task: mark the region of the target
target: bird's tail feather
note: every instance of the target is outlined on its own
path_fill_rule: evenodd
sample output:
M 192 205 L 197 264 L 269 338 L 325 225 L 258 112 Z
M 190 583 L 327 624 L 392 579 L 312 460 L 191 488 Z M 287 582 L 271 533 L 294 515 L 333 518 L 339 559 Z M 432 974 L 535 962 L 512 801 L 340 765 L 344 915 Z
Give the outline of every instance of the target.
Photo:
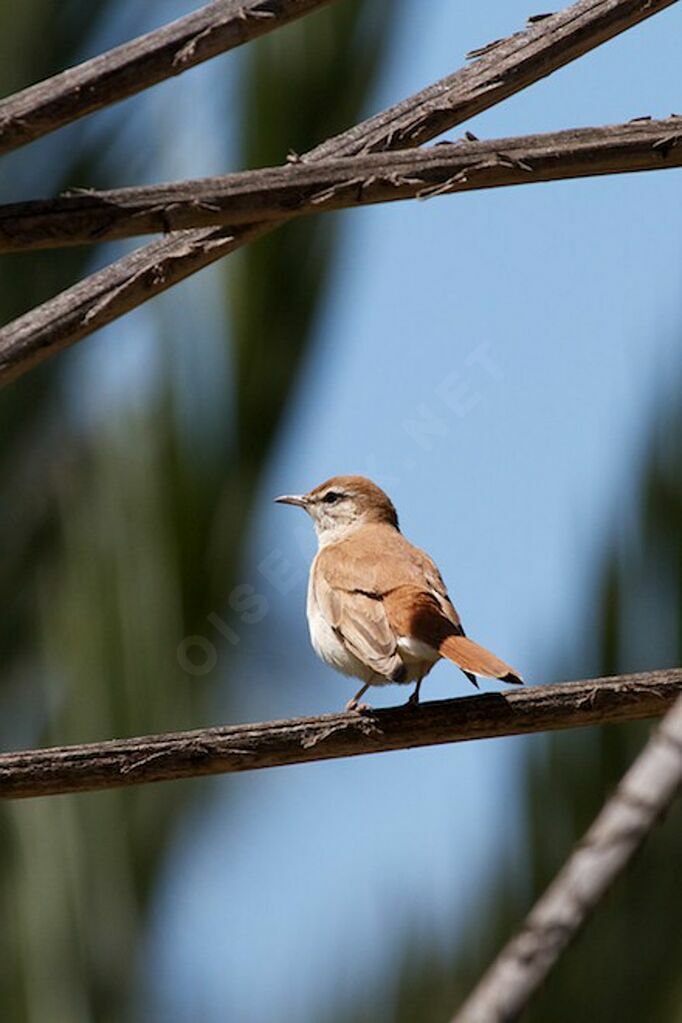
M 439 652 L 458 666 L 467 674 L 479 675 L 496 678 L 513 684 L 522 684 L 523 680 L 516 671 L 496 656 L 465 636 L 451 635 L 443 639 L 439 647 Z

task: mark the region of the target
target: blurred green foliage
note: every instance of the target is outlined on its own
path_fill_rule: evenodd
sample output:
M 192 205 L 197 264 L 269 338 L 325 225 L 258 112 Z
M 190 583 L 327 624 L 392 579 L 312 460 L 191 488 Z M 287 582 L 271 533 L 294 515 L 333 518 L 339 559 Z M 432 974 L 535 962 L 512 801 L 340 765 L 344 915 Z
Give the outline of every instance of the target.
M 94 362 L 86 364 L 78 348 L 28 375 L 0 394 L 0 468 L 4 481 L 0 520 L 6 556 L 0 566 L 1 738 L 5 748 L 77 741 L 190 727 L 208 719 L 212 689 L 181 670 L 175 653 L 182 638 L 202 630 L 207 613 L 221 609 L 235 580 L 256 488 L 292 392 L 331 272 L 337 225 L 328 220 L 289 225 L 228 262 L 214 312 L 215 336 L 203 339 L 195 370 L 187 357 L 180 372 L 173 358 L 196 339 L 182 336 L 192 317 L 175 322 L 157 311 L 154 381 L 141 400 L 98 405 Z M 6 1023 L 71 1023 L 120 1020 L 131 1012 L 140 944 L 154 882 L 180 812 L 202 789 L 178 783 L 163 791 L 133 790 L 34 801 L 3 808 L 0 837 L 0 1002 Z M 366 22 L 355 1 L 324 10 L 239 54 L 239 94 L 238 165 L 282 161 L 290 148 L 306 150 L 359 118 L 387 38 L 380 16 Z M 121 16 L 121 5 L 75 0 L 29 0 L 0 7 L 0 37 L 14 39 L 0 63 L 0 95 L 8 93 L 80 60 L 95 25 L 102 40 L 109 15 Z M 146 133 L 133 99 L 109 114 L 108 133 L 126 124 L 116 147 L 79 124 L 14 154 L 3 166 L 5 190 L 36 179 L 45 191 L 56 192 L 72 184 L 117 184 L 131 144 L 137 164 Z M 70 250 L 4 258 L 0 282 L 0 314 L 4 322 L 73 282 L 93 265 L 89 250 Z M 213 384 L 201 398 L 202 427 L 191 431 L 185 409 L 208 376 Z M 97 414 L 82 415 L 77 399 L 83 386 Z M 164 19 L 164 4 L 157 3 L 158 22 Z
M 210 689 L 181 672 L 175 655 L 180 638 L 202 630 L 208 612 L 221 609 L 237 572 L 257 485 L 292 396 L 333 267 L 339 219 L 327 217 L 288 225 L 237 254 L 224 264 L 214 320 L 229 329 L 199 341 L 206 359 L 216 359 L 215 385 L 203 395 L 202 428 L 188 429 L 185 409 L 203 377 L 179 372 L 172 358 L 190 339 L 172 335 L 185 328 L 157 313 L 156 383 L 144 400 L 82 420 L 72 406 L 75 386 L 85 378 L 79 351 L 59 357 L 0 394 L 1 531 L 0 736 L 5 747 L 74 741 L 192 726 L 209 715 Z M 163 792 L 135 790 L 36 801 L 3 809 L 0 821 L 0 1005 L 8 1023 L 51 1023 L 120 1020 L 130 1012 L 141 939 L 154 884 L 179 814 L 200 789 L 177 783 Z M 331 1007 L 327 1018 L 355 1023 L 443 1023 L 451 1014 L 565 858 L 642 744 L 649 726 L 636 724 L 540 737 L 527 741 L 525 820 L 518 839 L 472 914 L 465 941 L 456 948 L 406 933 L 404 957 L 376 991 L 347 1008 Z M 656 834 L 560 965 L 525 1017 L 532 1023 L 580 1020 L 682 1022 L 682 949 L 675 868 L 682 854 L 679 808 Z M 239 165 L 280 163 L 289 149 L 301 152 L 357 120 L 387 40 L 379 4 L 370 20 L 357 0 L 321 12 L 252 46 L 240 59 Z M 682 409 L 675 402 L 656 424 L 638 482 L 629 498 L 638 523 L 606 552 L 593 608 L 571 628 L 600 636 L 598 658 L 566 674 L 635 670 L 682 662 Z M 0 38 L 13 38 L 0 63 L 0 93 L 6 94 L 80 59 L 94 28 L 106 23 L 108 5 L 79 0 L 26 0 L 0 6 Z M 75 183 L 117 184 L 124 152 L 77 125 L 2 162 L 2 188 L 36 179 L 35 152 L 44 153 L 42 183 L 53 192 Z M 87 273 L 93 255 L 85 249 L 2 258 L 0 314 L 4 323 Z

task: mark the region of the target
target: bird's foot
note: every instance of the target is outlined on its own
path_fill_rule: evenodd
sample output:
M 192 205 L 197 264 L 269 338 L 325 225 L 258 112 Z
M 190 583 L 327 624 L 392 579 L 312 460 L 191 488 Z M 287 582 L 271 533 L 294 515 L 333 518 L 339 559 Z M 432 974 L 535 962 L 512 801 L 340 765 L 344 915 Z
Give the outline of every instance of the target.
M 347 712 L 356 712 L 360 713 L 367 712 L 372 710 L 371 706 L 365 703 L 360 702 L 354 699 L 350 699 L 347 703 L 345 708 Z
M 422 682 L 422 678 L 419 678 L 416 683 L 415 689 L 414 690 L 406 702 L 405 706 L 411 706 L 413 707 L 418 705 L 420 701 L 420 691 Z

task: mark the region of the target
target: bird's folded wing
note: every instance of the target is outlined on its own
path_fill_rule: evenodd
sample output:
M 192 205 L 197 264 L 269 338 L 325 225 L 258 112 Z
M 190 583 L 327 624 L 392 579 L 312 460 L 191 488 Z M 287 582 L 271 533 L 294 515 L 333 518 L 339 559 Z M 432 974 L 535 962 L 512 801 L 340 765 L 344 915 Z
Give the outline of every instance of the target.
M 372 524 L 365 527 L 344 541 L 324 549 L 318 555 L 317 562 L 333 589 L 351 592 L 361 591 L 371 596 L 382 597 L 402 587 L 409 586 L 434 595 L 444 615 L 455 625 L 460 626 L 460 619 L 448 595 L 446 587 L 437 566 L 425 552 L 411 544 L 394 528 L 381 524 Z
M 405 586 L 396 589 L 387 595 L 383 603 L 389 623 L 394 634 L 416 639 L 438 651 L 443 641 L 450 636 L 462 636 L 462 629 L 458 622 L 454 622 L 443 611 L 438 595 L 413 586 Z
M 450 598 L 440 572 L 435 564 L 427 554 L 418 548 L 414 548 L 415 556 L 419 560 L 427 585 L 424 589 L 435 598 L 442 614 L 455 626 L 463 632 L 459 615 Z
M 397 639 L 389 623 L 382 599 L 357 590 L 349 591 L 332 586 L 322 564 L 318 566 L 315 576 L 314 592 L 318 608 L 348 650 L 364 664 L 385 678 L 390 678 L 400 674 L 404 668 L 397 647 Z

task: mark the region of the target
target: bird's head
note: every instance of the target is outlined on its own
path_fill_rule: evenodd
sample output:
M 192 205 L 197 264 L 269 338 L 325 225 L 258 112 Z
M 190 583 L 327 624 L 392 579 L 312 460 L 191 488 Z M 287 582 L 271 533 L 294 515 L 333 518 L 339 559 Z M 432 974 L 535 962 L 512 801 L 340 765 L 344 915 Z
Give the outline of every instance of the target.
M 371 523 L 383 523 L 398 529 L 398 518 L 395 508 L 387 495 L 375 484 L 367 478 L 359 476 L 338 476 L 330 479 L 319 485 L 306 494 L 282 496 L 275 499 L 279 503 L 290 504 L 304 508 L 313 520 L 320 546 L 341 540 L 348 534 L 360 526 Z

